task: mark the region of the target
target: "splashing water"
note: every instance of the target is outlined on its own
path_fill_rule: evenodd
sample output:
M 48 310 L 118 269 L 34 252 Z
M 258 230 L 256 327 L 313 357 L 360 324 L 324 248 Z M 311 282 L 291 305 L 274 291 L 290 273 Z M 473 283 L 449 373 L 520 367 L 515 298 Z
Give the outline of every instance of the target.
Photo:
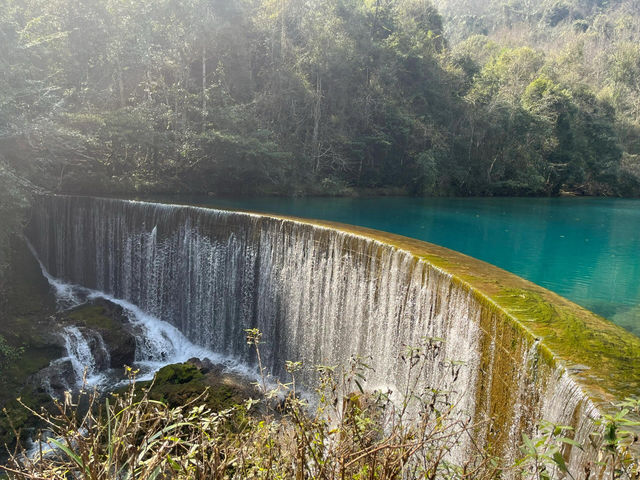
M 131 330 L 135 333 L 136 347 L 134 368 L 138 370 L 137 379 L 142 381 L 152 379 L 155 372 L 166 365 L 185 362 L 192 358 L 208 359 L 224 367 L 225 371 L 239 374 L 248 378 L 257 380 L 257 374 L 254 368 L 231 356 L 225 356 L 196 345 L 190 341 L 174 326 L 143 311 L 136 305 L 108 294 L 63 281 L 51 275 L 41 261 L 31 243 L 25 239 L 29 248 L 39 264 L 43 275 L 52 287 L 59 310 L 66 310 L 96 299 L 104 299 L 122 307 L 130 322 Z M 108 369 L 109 354 L 102 338 L 99 333 L 87 328 L 79 328 L 75 326 L 66 326 L 59 332 L 63 339 L 67 355 L 53 363 L 71 362 L 75 376 L 74 382 L 69 382 L 68 388 L 86 386 L 106 390 L 116 388 L 127 381 L 120 369 Z
M 90 387 L 98 387 L 105 383 L 106 379 L 104 371 L 109 361 L 109 354 L 102 338 L 99 333 L 86 329 L 81 329 L 75 326 L 67 326 L 62 329 L 61 334 L 65 342 L 65 348 L 67 352 L 68 358 L 71 362 L 76 379 L 76 386 L 79 387 L 85 384 Z

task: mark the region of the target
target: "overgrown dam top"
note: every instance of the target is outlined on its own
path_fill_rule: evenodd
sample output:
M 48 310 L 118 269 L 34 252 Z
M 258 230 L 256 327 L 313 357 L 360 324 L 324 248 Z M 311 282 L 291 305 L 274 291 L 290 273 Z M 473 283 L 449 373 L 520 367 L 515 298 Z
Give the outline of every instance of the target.
M 291 216 L 232 210 L 254 216 L 276 219 L 286 222 L 295 222 L 339 231 L 374 240 L 391 248 L 405 251 L 445 273 L 451 275 L 453 281 L 468 289 L 480 302 L 506 316 L 526 335 L 538 342 L 543 353 L 553 365 L 565 369 L 595 403 L 600 405 L 640 394 L 640 339 L 634 335 L 604 318 L 546 289 L 498 267 L 450 249 L 415 239 L 372 229 L 329 221 L 300 218 Z

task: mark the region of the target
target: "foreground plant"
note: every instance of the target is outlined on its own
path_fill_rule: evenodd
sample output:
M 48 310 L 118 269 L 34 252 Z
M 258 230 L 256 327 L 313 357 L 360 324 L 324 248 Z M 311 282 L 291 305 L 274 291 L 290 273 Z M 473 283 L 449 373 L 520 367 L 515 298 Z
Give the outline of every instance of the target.
M 74 404 L 69 396 L 58 404 L 57 415 L 33 413 L 48 425 L 52 437 L 40 445 L 40 451 L 27 456 L 23 450 L 14 453 L 4 468 L 10 479 L 238 479 L 262 478 L 267 479 L 448 479 L 452 480 L 508 478 L 585 478 L 570 471 L 564 461 L 565 447 L 584 448 L 572 439 L 570 427 L 542 424 L 539 438 L 524 438 L 523 457 L 513 465 L 505 465 L 469 440 L 478 426 L 450 402 L 446 393 L 422 385 L 423 370 L 428 361 L 441 346 L 441 339 L 424 339 L 419 346 L 406 349 L 402 357 L 406 370 L 406 388 L 392 401 L 391 392 L 367 392 L 363 387 L 369 368 L 365 358 L 354 357 L 347 367 L 316 366 L 318 381 L 312 407 L 297 391 L 296 376 L 303 366 L 298 362 L 287 362 L 285 367 L 290 376 L 290 383 L 278 383 L 271 389 L 260 361 L 260 381 L 255 385 L 263 394 L 261 400 L 249 399 L 242 404 L 220 411 L 213 411 L 204 404 L 206 393 L 175 409 L 151 399 L 149 392 L 136 389 L 133 372 L 129 370 L 132 381 L 128 391 L 101 404 L 95 394 L 88 394 Z M 592 440 L 600 454 L 601 468 L 609 469 L 612 478 L 637 478 L 638 466 L 631 453 L 635 438 L 624 426 L 634 425 L 627 417 L 640 403 L 630 399 L 618 416 L 603 418 L 605 434 Z M 249 330 L 246 337 L 260 358 L 260 331 Z M 464 366 L 453 362 L 451 368 L 458 369 Z
M 613 414 L 606 414 L 597 422 L 602 428 L 603 433 L 597 434 L 592 438 L 592 443 L 598 446 L 598 464 L 615 479 L 640 479 L 640 465 L 638 427 L 640 423 L 636 419 L 640 417 L 640 399 L 628 398 L 617 404 L 617 411 Z
M 42 443 L 39 451 L 29 457 L 23 450 L 15 452 L 4 469 L 13 479 L 151 479 L 162 478 L 243 479 L 247 478 L 390 479 L 445 476 L 452 478 L 489 478 L 496 469 L 486 458 L 479 457 L 461 467 L 450 464 L 449 455 L 472 426 L 469 419 L 454 413 L 455 409 L 442 392 L 417 387 L 425 360 L 439 341 L 427 340 L 420 347 L 409 349 L 403 357 L 407 368 L 408 387 L 399 400 L 391 402 L 389 392 L 365 392 L 363 385 L 369 367 L 362 358 L 354 358 L 348 367 L 317 366 L 318 384 L 314 409 L 296 392 L 296 374 L 303 366 L 298 362 L 286 362 L 291 381 L 269 390 L 264 375 L 258 385 L 264 394 L 262 401 L 249 400 L 232 408 L 215 412 L 203 405 L 205 395 L 177 408 L 152 400 L 148 391 L 138 392 L 133 381 L 128 391 L 101 404 L 95 394 L 88 394 L 74 403 L 70 396 L 57 404 L 58 412 L 54 416 L 31 411 L 44 422 L 51 433 L 50 439 Z M 247 341 L 259 352 L 260 332 L 249 331 Z

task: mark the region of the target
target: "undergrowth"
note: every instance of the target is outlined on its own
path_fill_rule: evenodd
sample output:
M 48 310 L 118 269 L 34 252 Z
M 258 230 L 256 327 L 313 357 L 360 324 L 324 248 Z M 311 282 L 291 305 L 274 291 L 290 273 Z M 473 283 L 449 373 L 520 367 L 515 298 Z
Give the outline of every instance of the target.
M 95 393 L 86 393 L 80 402 L 69 395 L 57 403 L 57 414 L 30 411 L 45 422 L 50 433 L 29 456 L 19 447 L 3 468 L 10 479 L 81 479 L 86 480 L 121 479 L 353 479 L 448 479 L 452 480 L 508 478 L 588 478 L 590 474 L 570 472 L 564 458 L 569 448 L 592 449 L 594 458 L 593 479 L 597 470 L 608 478 L 639 479 L 638 459 L 632 454 L 637 438 L 631 429 L 638 424 L 628 419 L 629 414 L 640 412 L 640 401 L 627 399 L 616 415 L 602 417 L 599 433 L 592 436 L 589 445 L 581 445 L 573 439 L 571 427 L 543 423 L 534 438 L 523 437 L 522 458 L 510 465 L 489 454 L 487 448 L 474 443 L 474 431 L 484 426 L 476 424 L 453 404 L 446 393 L 421 386 L 423 369 L 441 340 L 425 339 L 420 346 L 407 349 L 402 356 L 407 375 L 406 389 L 392 401 L 390 392 L 367 392 L 363 387 L 369 368 L 365 359 L 355 358 L 345 367 L 317 366 L 318 382 L 313 400 L 305 400 L 298 390 L 296 374 L 303 366 L 298 362 L 286 362 L 286 369 L 290 376 L 289 382 L 270 388 L 260 356 L 260 331 L 248 330 L 246 341 L 256 349 L 261 379 L 255 385 L 264 393 L 261 400 L 250 399 L 240 405 L 220 411 L 208 409 L 200 397 L 174 409 L 136 390 L 133 371 L 128 369 L 132 384 L 128 391 L 102 402 Z

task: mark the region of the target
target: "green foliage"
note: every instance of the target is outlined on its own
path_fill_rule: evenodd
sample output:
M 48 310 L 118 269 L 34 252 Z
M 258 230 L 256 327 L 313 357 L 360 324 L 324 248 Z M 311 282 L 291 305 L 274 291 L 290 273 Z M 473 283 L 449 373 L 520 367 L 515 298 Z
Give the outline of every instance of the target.
M 446 1 L 435 4 L 428 0 L 218 1 L 90 1 L 77 5 L 69 0 L 22 2 L 6 0 L 0 14 L 1 55 L 0 84 L 0 152 L 17 174 L 53 191 L 93 193 L 165 192 L 303 194 L 348 194 L 359 189 L 383 189 L 423 195 L 555 194 L 562 191 L 589 194 L 631 194 L 640 192 L 640 177 L 620 165 L 622 155 L 640 155 L 640 96 L 636 0 L 597 2 L 572 0 Z M 537 78 L 553 83 L 556 88 L 533 96 Z
M 24 352 L 24 348 L 20 347 L 14 347 L 8 344 L 5 338 L 0 335 L 0 371 L 4 370 L 4 367 L 11 363 L 16 362 L 21 356 Z
M 621 159 L 638 153 L 637 135 L 640 124 L 638 109 L 640 94 L 637 47 L 640 37 L 637 19 L 640 5 L 636 0 L 597 1 L 583 0 L 547 0 L 536 2 L 521 0 L 479 2 L 474 0 L 445 0 L 440 3 L 446 26 L 445 30 L 454 44 L 454 59 L 465 58 L 465 71 L 476 72 L 471 99 L 483 98 L 491 110 L 499 105 L 504 115 L 512 116 L 519 107 L 524 107 L 531 120 L 521 125 L 516 132 L 527 141 L 516 142 L 514 151 L 521 157 L 526 143 L 542 153 L 536 161 L 525 161 L 529 168 L 517 167 L 525 179 L 537 176 L 544 178 L 543 191 L 552 194 L 565 191 L 581 194 L 630 194 L 637 191 L 639 178 L 633 169 L 625 166 Z M 514 62 L 512 69 L 497 69 L 496 65 L 505 66 L 504 53 L 487 52 L 488 45 L 505 45 L 507 52 L 516 52 L 524 48 L 537 52 L 539 63 Z M 497 153 L 501 162 L 501 148 L 494 148 L 479 155 L 489 159 Z M 535 138 L 539 138 L 534 144 L 528 143 Z
M 587 445 L 582 445 L 573 439 L 573 428 L 542 421 L 538 427 L 539 435 L 532 439 L 523 434 L 522 457 L 516 462 L 516 466 L 526 472 L 529 478 L 542 480 L 578 478 L 582 472 L 571 472 L 566 462 L 566 455 L 574 448 L 586 451 L 594 458 L 593 465 L 588 466 L 586 472 L 587 478 L 592 474 L 596 474 L 596 469 L 600 467 L 599 475 L 607 478 L 631 480 L 637 478 L 640 473 L 640 463 L 637 455 L 638 437 L 637 428 L 640 424 L 637 420 L 640 412 L 640 400 L 633 398 L 628 399 L 615 405 L 615 413 L 604 415 L 594 423 L 600 428 L 593 432 Z
M 597 462 L 611 473 L 612 478 L 631 479 L 637 478 L 640 474 L 640 461 L 637 456 L 636 451 L 638 443 L 638 433 L 637 429 L 640 425 L 640 398 L 628 398 L 616 405 L 618 410 L 613 414 L 604 415 L 598 422 L 603 428 L 603 433 L 594 435 L 591 441 L 600 445 L 600 454 Z
M 523 444 L 521 448 L 524 456 L 518 460 L 517 465 L 523 465 L 532 478 L 543 480 L 548 480 L 567 477 L 574 478 L 569 470 L 564 456 L 566 451 L 573 447 L 583 450 L 581 445 L 570 437 L 573 433 L 573 427 L 558 425 L 543 421 L 539 426 L 540 435 L 532 439 L 523 433 Z

